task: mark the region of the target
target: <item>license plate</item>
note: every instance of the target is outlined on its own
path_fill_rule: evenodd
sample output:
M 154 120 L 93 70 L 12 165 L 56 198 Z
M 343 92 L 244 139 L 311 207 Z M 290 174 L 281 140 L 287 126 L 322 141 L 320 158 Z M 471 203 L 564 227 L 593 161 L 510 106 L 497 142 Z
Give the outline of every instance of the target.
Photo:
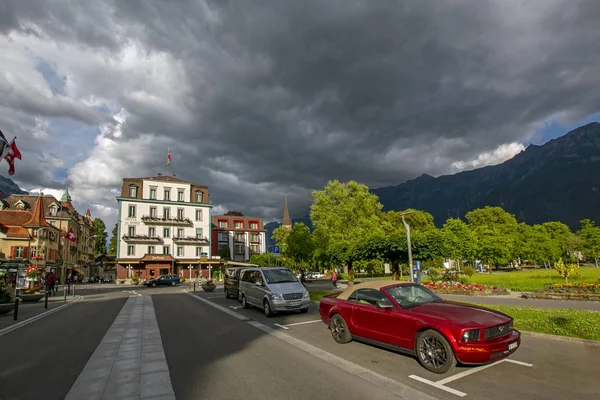
M 301 302 L 299 301 L 292 301 L 287 303 L 289 304 L 287 305 L 292 306 L 297 306 L 301 304 Z
M 508 350 L 512 350 L 516 348 L 517 348 L 518 344 L 517 342 L 513 342 L 508 345 Z

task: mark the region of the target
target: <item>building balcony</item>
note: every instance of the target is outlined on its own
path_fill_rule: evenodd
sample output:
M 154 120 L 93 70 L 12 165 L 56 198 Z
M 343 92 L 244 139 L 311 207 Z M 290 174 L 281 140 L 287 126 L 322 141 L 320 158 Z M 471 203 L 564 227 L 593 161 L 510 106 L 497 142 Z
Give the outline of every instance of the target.
M 209 239 L 203 236 L 188 236 L 186 237 L 175 237 L 173 238 L 173 242 L 178 244 L 203 245 L 209 245 Z
M 144 216 L 140 219 L 147 225 L 162 225 L 185 226 L 189 226 L 193 224 L 190 218 L 175 218 L 167 217 L 169 218 L 161 217 Z
M 158 236 L 138 235 L 126 235 L 122 236 L 122 238 L 125 242 L 130 243 L 148 244 L 153 243 L 162 243 L 163 239 L 162 238 Z

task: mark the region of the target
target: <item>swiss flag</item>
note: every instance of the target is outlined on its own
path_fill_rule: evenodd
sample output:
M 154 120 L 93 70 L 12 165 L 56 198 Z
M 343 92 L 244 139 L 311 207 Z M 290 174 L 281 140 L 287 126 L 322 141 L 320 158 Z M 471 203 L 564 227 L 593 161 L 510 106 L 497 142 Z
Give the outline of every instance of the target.
M 76 242 L 77 239 L 74 233 L 72 228 L 71 227 L 65 237 L 68 240 L 72 242 Z

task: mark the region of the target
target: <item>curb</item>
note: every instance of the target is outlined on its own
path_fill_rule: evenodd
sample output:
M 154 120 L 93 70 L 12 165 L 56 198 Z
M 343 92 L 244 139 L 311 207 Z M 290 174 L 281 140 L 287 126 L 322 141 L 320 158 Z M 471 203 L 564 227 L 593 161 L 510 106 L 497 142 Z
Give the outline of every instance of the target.
M 573 343 L 580 344 L 593 347 L 600 347 L 600 341 L 578 338 L 573 337 L 563 336 L 541 333 L 525 331 L 519 331 L 525 336 L 543 339 L 561 342 L 569 343 Z
M 11 332 L 31 323 L 43 318 L 49 315 L 59 311 L 70 306 L 75 303 L 83 299 L 83 296 L 78 296 L 77 298 L 55 308 L 16 323 L 0 330 L 0 337 Z

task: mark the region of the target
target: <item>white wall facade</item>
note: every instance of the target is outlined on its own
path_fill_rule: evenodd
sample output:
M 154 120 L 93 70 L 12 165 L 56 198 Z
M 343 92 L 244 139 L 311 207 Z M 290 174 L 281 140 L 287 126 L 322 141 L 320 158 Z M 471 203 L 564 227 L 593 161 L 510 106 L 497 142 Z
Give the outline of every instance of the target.
M 171 182 L 164 182 L 153 180 L 143 180 L 142 191 L 142 199 L 132 198 L 119 198 L 119 242 L 117 259 L 139 259 L 149 253 L 149 246 L 154 246 L 154 254 L 165 254 L 164 247 L 168 247 L 168 253 L 177 259 L 198 259 L 202 257 L 211 258 L 211 208 L 209 204 L 190 202 L 191 185 L 187 183 Z M 155 216 L 159 218 L 165 216 L 165 210 L 168 210 L 168 215 L 172 220 L 180 216 L 191 219 L 191 225 L 177 225 L 170 223 L 143 221 L 141 217 Z M 162 243 L 134 243 L 124 241 L 122 237 L 130 234 L 162 237 Z M 190 243 L 175 243 L 173 239 L 181 233 L 183 237 L 195 237 L 199 234 L 207 239 L 206 244 Z M 165 200 L 165 189 L 170 189 L 170 200 Z M 151 189 L 156 189 L 156 199 L 151 199 Z M 178 201 L 178 191 L 183 192 L 183 201 Z M 178 247 L 183 247 L 183 254 L 178 256 Z M 130 206 L 134 207 L 134 215 L 130 215 Z M 199 246 L 201 254 L 196 254 Z M 168 229 L 168 238 L 166 234 L 165 229 Z M 133 245 L 133 254 L 130 252 Z M 129 187 L 126 191 L 129 195 Z

